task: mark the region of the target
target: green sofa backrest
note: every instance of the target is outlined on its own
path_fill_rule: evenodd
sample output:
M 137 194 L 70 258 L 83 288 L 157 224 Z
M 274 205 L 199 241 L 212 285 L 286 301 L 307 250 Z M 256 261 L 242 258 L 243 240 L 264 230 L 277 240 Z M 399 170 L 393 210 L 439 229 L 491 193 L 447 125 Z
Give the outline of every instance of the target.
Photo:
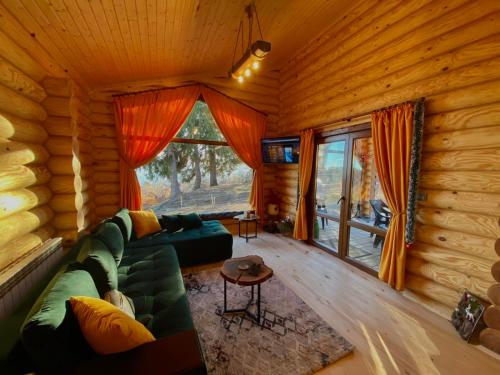
M 128 243 L 132 238 L 134 233 L 133 230 L 133 226 L 131 218 L 129 214 L 129 209 L 123 208 L 116 214 L 107 222 L 112 222 L 116 224 L 119 228 L 122 233 L 123 238 L 125 243 Z
M 124 249 L 124 239 L 121 231 L 119 227 L 116 223 L 112 222 L 102 222 L 96 229 L 91 236 L 105 244 L 114 258 L 117 266 L 118 266 L 120 262 L 123 255 Z
M 85 296 L 99 298 L 99 294 L 89 273 L 81 268 L 80 264 L 72 263 L 61 268 L 38 298 L 25 320 L 21 330 L 21 337 L 24 347 L 31 357 L 40 368 L 51 373 L 62 369 L 69 365 L 92 355 L 93 351 L 88 345 L 82 335 L 76 319 L 69 304 L 69 297 L 74 296 Z
M 92 236 L 86 236 L 84 244 L 83 244 L 77 257 L 77 261 L 81 263 L 86 271 L 89 272 L 101 297 L 103 297 L 106 292 L 113 289 L 117 289 L 118 285 L 117 264 L 112 252 L 104 242 Z

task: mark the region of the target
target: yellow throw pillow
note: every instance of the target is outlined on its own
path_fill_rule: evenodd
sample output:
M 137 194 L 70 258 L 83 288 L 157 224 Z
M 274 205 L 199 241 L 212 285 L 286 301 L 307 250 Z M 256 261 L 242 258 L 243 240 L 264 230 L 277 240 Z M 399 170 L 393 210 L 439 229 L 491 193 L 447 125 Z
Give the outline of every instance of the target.
M 148 211 L 129 211 L 130 216 L 132 220 L 134 231 L 138 239 L 143 237 L 149 234 L 152 234 L 160 231 L 161 227 L 159 222 L 156 216 L 152 210 Z
M 127 351 L 141 345 L 155 340 L 154 336 L 139 322 L 129 316 L 108 302 L 100 299 L 88 297 L 70 297 L 70 303 L 73 311 L 79 323 L 82 333 L 89 344 L 96 353 L 103 354 L 109 354 Z

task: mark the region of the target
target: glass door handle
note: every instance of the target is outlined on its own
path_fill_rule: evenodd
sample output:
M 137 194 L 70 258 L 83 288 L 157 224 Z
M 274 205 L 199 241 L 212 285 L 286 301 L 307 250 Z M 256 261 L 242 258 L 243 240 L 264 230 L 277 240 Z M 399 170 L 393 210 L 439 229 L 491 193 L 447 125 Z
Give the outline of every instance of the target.
M 337 206 L 341 201 L 344 202 L 345 200 L 345 196 L 341 196 L 337 203 Z

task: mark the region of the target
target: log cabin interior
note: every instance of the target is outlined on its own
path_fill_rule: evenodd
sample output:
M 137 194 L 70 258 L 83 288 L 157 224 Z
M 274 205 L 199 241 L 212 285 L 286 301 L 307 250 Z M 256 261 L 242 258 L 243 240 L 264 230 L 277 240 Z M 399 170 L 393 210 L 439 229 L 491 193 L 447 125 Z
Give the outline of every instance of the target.
M 0 373 L 124 373 L 303 374 L 421 374 L 500 374 L 500 5 L 493 0 L 0 0 Z

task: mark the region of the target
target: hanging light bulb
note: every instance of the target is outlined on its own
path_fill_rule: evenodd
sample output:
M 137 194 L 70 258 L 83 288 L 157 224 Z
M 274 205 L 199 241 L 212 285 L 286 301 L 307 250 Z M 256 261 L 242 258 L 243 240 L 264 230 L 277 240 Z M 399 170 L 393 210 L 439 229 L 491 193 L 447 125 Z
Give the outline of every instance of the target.
M 250 77 L 252 72 L 251 73 L 251 69 L 250 68 L 246 68 L 244 72 L 245 77 Z
M 260 62 L 259 61 L 255 61 L 252 63 L 252 67 L 254 70 L 258 70 L 260 66 Z
M 240 75 L 237 79 L 239 83 L 243 83 L 244 81 L 244 77 Z

